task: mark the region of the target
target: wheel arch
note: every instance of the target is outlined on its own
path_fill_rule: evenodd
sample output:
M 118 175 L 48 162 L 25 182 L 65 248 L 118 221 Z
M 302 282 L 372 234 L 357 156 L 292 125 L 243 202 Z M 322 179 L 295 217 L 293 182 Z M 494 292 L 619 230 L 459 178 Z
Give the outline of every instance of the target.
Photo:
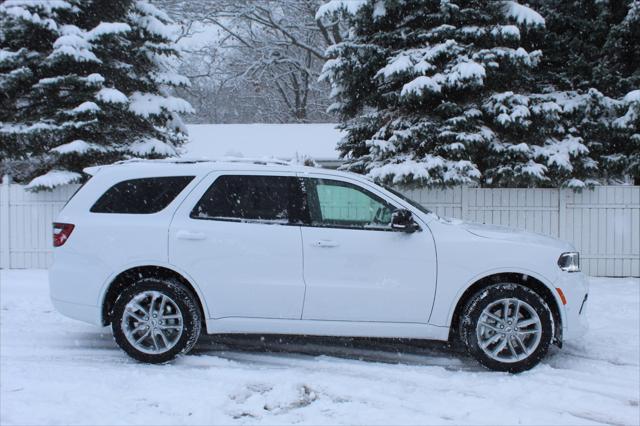
M 475 280 L 469 285 L 466 288 L 458 298 L 450 318 L 449 342 L 455 340 L 458 335 L 458 331 L 463 310 L 467 303 L 476 293 L 489 286 L 495 284 L 507 282 L 520 284 L 530 289 L 538 294 L 547 304 L 551 310 L 554 321 L 554 341 L 558 346 L 562 346 L 562 341 L 563 311 L 558 298 L 554 293 L 551 286 L 547 285 L 540 277 L 536 277 L 522 272 L 498 272 L 487 275 Z
M 110 324 L 114 304 L 119 294 L 128 286 L 138 280 L 145 278 L 175 279 L 186 287 L 193 293 L 202 314 L 203 322 L 208 316 L 208 312 L 206 304 L 197 286 L 183 274 L 170 267 L 164 265 L 150 264 L 131 266 L 119 273 L 109 281 L 100 303 L 101 309 L 101 320 L 103 325 L 106 326 Z

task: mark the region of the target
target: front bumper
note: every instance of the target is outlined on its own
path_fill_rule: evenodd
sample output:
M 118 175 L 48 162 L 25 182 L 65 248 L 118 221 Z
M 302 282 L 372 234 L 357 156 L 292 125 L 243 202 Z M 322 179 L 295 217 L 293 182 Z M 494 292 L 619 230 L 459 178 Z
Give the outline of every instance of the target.
M 588 302 L 588 291 L 589 287 L 587 277 L 581 272 L 577 272 L 571 273 L 567 272 L 563 272 L 560 277 L 554 284 L 555 288 L 561 290 L 566 299 L 566 304 L 562 305 L 563 312 L 562 325 L 562 342 L 580 339 L 585 334 L 588 329 L 588 324 L 586 318 L 586 313 Z

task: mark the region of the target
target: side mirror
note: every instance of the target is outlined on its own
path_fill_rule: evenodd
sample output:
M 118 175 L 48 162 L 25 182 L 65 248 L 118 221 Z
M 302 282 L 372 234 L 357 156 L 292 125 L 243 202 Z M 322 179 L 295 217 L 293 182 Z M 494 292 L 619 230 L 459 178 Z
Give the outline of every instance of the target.
M 419 228 L 415 221 L 414 221 L 412 213 L 408 210 L 404 209 L 398 209 L 392 213 L 391 222 L 391 227 L 393 230 L 405 232 L 412 233 L 418 230 Z

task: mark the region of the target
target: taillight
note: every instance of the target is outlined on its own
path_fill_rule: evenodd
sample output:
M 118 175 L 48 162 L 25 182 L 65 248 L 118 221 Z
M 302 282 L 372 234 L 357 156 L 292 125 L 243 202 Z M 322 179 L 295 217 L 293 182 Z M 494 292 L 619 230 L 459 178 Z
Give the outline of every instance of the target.
M 70 236 L 74 228 L 74 224 L 60 223 L 53 223 L 53 246 L 58 247 L 62 246 L 67 240 Z

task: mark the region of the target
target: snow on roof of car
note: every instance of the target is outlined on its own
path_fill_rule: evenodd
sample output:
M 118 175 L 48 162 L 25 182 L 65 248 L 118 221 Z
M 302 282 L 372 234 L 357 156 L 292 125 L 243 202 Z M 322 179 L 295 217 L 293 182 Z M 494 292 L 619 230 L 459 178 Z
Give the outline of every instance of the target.
M 187 125 L 190 141 L 183 146 L 184 156 L 193 157 L 219 157 L 230 156 L 237 157 L 293 159 L 307 156 L 318 161 L 339 159 L 337 145 L 344 133 L 336 128 L 336 124 L 328 123 L 310 123 L 308 124 L 201 124 Z

